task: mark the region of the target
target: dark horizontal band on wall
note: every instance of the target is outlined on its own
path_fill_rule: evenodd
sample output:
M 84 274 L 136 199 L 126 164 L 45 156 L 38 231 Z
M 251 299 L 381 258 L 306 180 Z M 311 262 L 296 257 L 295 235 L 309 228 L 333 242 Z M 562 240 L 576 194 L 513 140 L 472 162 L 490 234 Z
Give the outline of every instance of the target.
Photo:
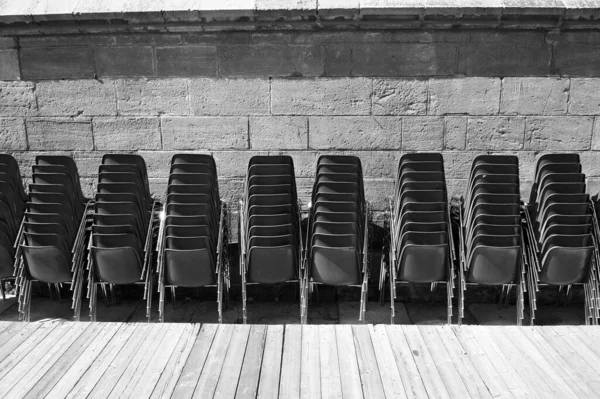
M 56 33 L 56 30 L 93 33 L 120 30 L 138 31 L 149 30 L 177 31 L 247 29 L 279 29 L 318 28 L 323 26 L 377 28 L 451 28 L 458 27 L 541 28 L 586 28 L 599 26 L 600 5 L 597 1 L 577 0 L 494 0 L 468 2 L 457 0 L 279 0 L 204 0 L 200 2 L 188 0 L 169 1 L 151 0 L 140 2 L 88 2 L 71 0 L 56 2 L 46 0 L 33 2 L 2 2 L 0 9 L 0 24 L 5 34 L 25 34 Z

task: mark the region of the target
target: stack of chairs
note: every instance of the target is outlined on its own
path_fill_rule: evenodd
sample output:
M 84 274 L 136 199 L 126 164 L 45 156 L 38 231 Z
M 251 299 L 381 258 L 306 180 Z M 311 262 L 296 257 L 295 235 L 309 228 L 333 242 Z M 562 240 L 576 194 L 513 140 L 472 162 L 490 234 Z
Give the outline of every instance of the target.
M 464 297 L 467 284 L 475 284 L 493 286 L 502 286 L 501 302 L 506 288 L 506 302 L 512 287 L 516 285 L 518 290 L 517 299 L 517 324 L 521 326 L 524 315 L 524 293 L 526 289 L 525 270 L 525 258 L 519 185 L 518 160 L 517 156 L 491 155 L 483 155 L 475 158 L 471 168 L 466 197 L 462 202 L 460 237 L 461 259 L 459 277 L 459 325 L 464 317 Z
M 177 154 L 172 157 L 167 195 L 167 201 L 161 214 L 161 226 L 159 231 L 158 252 L 158 272 L 159 278 L 158 287 L 160 296 L 159 307 L 159 321 L 164 322 L 164 304 L 165 288 L 170 287 L 175 302 L 175 287 L 194 287 L 217 286 L 218 322 L 222 323 L 222 305 L 225 278 L 225 289 L 229 289 L 229 279 L 228 266 L 224 266 L 224 250 L 226 246 L 225 207 L 220 199 L 215 161 L 211 155 L 191 154 Z
M 368 236 L 368 206 L 364 197 L 364 192 L 362 166 L 359 158 L 354 156 L 337 156 L 329 155 L 319 157 L 317 164 L 316 179 L 313 188 L 309 213 L 305 260 L 303 293 L 301 297 L 304 302 L 302 306 L 302 322 L 307 323 L 308 305 L 308 297 L 315 284 L 322 284 L 332 286 L 361 286 L 361 295 L 359 315 L 359 321 L 364 321 L 367 301 L 369 272 L 368 267 Z
M 242 285 L 243 322 L 247 323 L 247 284 L 267 284 L 298 283 L 299 291 L 302 287 L 302 246 L 300 224 L 300 209 L 298 203 L 293 160 L 290 156 L 254 156 L 249 161 L 243 197 L 240 203 L 240 269 Z
M 528 277 L 530 300 L 534 305 L 531 314 L 532 325 L 535 317 L 534 311 L 537 306 L 535 295 L 540 285 L 559 286 L 559 293 L 566 285 L 566 298 L 567 302 L 572 285 L 583 285 L 585 296 L 585 312 L 586 324 L 597 324 L 599 299 L 598 292 L 598 222 L 593 204 L 586 192 L 585 179 L 578 154 L 548 154 L 540 157 L 536 166 L 535 177 L 526 211 L 527 224 L 528 252 L 530 263 Z
M 84 278 L 86 220 L 85 216 L 91 204 L 82 193 L 76 165 L 72 158 L 64 156 L 37 156 L 32 175 L 33 183 L 29 185 L 29 200 L 26 205 L 21 234 L 19 239 L 21 260 L 17 272 L 17 286 L 19 290 L 19 309 L 21 317 L 28 322 L 30 315 L 32 282 L 36 281 L 48 284 L 49 290 L 54 284 L 60 299 L 60 286 L 64 283 L 69 283 L 73 292 L 72 306 L 75 319 L 79 321 L 81 301 L 81 295 Z
M 114 285 L 144 284 L 144 298 L 147 302 L 147 316 L 150 321 L 151 314 L 151 289 L 153 281 L 152 264 L 154 246 L 153 241 L 158 225 L 159 202 L 153 200 L 150 194 L 146 165 L 142 157 L 131 154 L 105 154 L 102 159 L 102 163 L 99 168 L 98 184 L 95 199 L 89 245 L 88 270 L 88 296 L 90 300 L 90 316 L 92 321 L 96 321 L 97 289 L 99 284 L 108 302 L 114 301 Z M 110 298 L 106 290 L 110 290 Z
M 438 283 L 445 283 L 447 292 L 447 318 L 450 325 L 452 314 L 452 303 L 455 273 L 453 264 L 456 259 L 445 179 L 443 157 L 438 153 L 415 153 L 401 156 L 395 187 L 394 201 L 390 203 L 390 272 L 391 319 L 394 323 L 394 300 L 396 296 L 396 284 L 403 282 L 410 283 L 430 283 L 433 297 Z
M 27 200 L 18 165 L 16 161 L 11 155 L 5 154 L 0 154 L 0 289 L 3 299 L 5 299 L 5 292 L 4 283 L 6 279 L 14 279 L 15 267 L 15 258 L 17 239 L 19 234 L 26 202 Z

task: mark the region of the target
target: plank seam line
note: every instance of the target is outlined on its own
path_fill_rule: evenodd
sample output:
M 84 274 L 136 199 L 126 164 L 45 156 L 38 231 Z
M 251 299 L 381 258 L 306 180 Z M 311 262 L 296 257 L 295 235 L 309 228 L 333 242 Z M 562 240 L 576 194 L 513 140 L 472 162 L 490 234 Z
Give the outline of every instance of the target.
M 262 366 L 264 359 L 264 350 L 266 343 L 266 338 L 268 330 L 268 326 L 265 326 L 265 333 L 264 331 L 262 342 L 263 340 L 263 357 L 262 355 L 260 359 L 260 363 L 258 366 L 258 373 L 256 389 L 255 397 L 258 395 L 260 383 L 260 378 L 262 370 Z M 243 369 L 246 354 L 248 346 L 248 342 L 250 341 L 250 337 L 253 330 L 250 328 L 247 345 L 246 344 L 246 348 L 242 362 L 242 367 L 240 370 L 240 378 L 238 379 L 238 383 L 236 387 L 236 398 L 237 396 L 237 392 L 239 388 L 239 384 L 241 377 Z
M 210 341 L 210 345 L 208 348 L 207 354 L 202 364 L 202 368 L 200 369 L 200 373 L 198 374 L 198 378 L 196 381 L 196 383 L 192 392 L 192 396 L 194 395 L 193 394 L 196 390 L 199 380 L 203 370 L 206 363 L 206 359 L 207 359 L 215 339 L 218 330 L 219 329 L 215 330 L 215 334 L 212 335 L 212 339 Z M 183 371 L 189 360 L 189 355 L 186 360 L 177 380 L 175 387 L 177 387 L 181 378 L 183 374 Z M 195 340 L 194 345 L 192 345 L 192 350 L 190 350 L 190 356 L 191 354 L 200 334 L 204 325 L 205 324 L 201 324 L 201 326 L 199 330 Z

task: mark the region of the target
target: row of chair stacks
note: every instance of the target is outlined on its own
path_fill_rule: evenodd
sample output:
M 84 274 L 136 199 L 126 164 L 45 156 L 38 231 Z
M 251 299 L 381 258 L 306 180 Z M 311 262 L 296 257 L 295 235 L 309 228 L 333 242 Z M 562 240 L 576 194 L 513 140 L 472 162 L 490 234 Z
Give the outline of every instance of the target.
M 597 324 L 598 312 L 598 293 L 597 268 L 598 254 L 594 247 L 597 241 L 598 225 L 590 198 L 586 192 L 585 177 L 583 173 L 578 154 L 550 154 L 540 157 L 536 165 L 535 178 L 528 205 L 527 220 L 531 264 L 529 275 L 530 292 L 538 291 L 538 285 L 567 286 L 567 299 L 572 284 L 583 284 L 585 293 L 585 308 L 586 324 Z M 531 313 L 532 324 L 534 319 L 534 308 Z
M 17 162 L 12 156 L 5 154 L 0 154 L 0 292 L 5 299 L 4 280 L 14 278 L 15 248 L 15 244 L 18 236 L 25 207 L 25 203 L 27 200 Z
M 443 158 L 440 153 L 417 153 L 403 155 L 400 161 L 395 187 L 394 199 L 391 205 L 391 224 L 390 228 L 391 246 L 390 260 L 391 266 L 390 275 L 391 321 L 394 322 L 394 304 L 396 284 L 403 282 L 414 283 L 430 283 L 433 297 L 438 283 L 445 283 L 447 292 L 447 310 L 448 324 L 451 324 L 454 271 L 454 250 L 445 178 Z
M 293 160 L 290 156 L 253 156 L 249 162 L 243 197 L 241 202 L 240 217 L 241 248 L 240 257 L 242 284 L 243 318 L 245 324 L 247 320 L 246 301 L 248 284 L 263 284 L 298 283 L 301 291 L 301 280 L 302 252 L 300 222 L 300 211 L 298 203 Z
M 222 312 L 223 290 L 228 288 L 229 281 L 228 272 L 224 267 L 224 258 L 223 251 L 226 241 L 224 223 L 225 209 L 219 195 L 216 166 L 212 156 L 199 154 L 177 154 L 172 157 L 167 193 L 167 201 L 161 216 L 161 224 L 158 247 L 159 258 L 158 263 L 159 282 L 158 287 L 160 295 L 159 306 L 159 321 L 164 322 L 164 304 L 165 288 L 170 287 L 175 302 L 175 287 L 194 287 L 217 286 L 217 298 L 219 322 L 222 323 Z M 226 287 L 222 286 L 225 277 Z
M 517 324 L 521 325 L 524 314 L 524 301 L 523 294 L 526 288 L 523 276 L 525 271 L 523 259 L 524 255 L 523 246 L 518 161 L 517 156 L 483 155 L 475 158 L 472 165 L 468 181 L 468 187 L 461 214 L 460 244 L 461 250 L 461 260 L 459 300 L 459 325 L 464 317 L 464 297 L 467 284 L 474 284 L 494 286 L 502 286 L 501 302 L 506 287 L 506 302 L 512 288 L 515 284 L 518 290 L 517 299 Z
M 313 188 L 308 222 L 305 278 L 302 298 L 302 322 L 306 324 L 308 316 L 308 295 L 315 283 L 333 286 L 361 286 L 361 294 L 359 320 L 363 322 L 366 309 L 369 269 L 368 271 L 368 206 L 364 197 L 363 174 L 360 159 L 354 156 L 321 156 L 317 163 L 316 179 Z
M 29 185 L 29 200 L 26 205 L 26 211 L 24 215 L 20 251 L 22 255 L 22 262 L 17 273 L 17 284 L 19 288 L 19 310 L 24 320 L 29 320 L 30 312 L 32 282 L 36 281 L 48 284 L 50 291 L 53 283 L 60 299 L 60 286 L 64 283 L 69 283 L 73 292 L 72 306 L 76 320 L 79 320 L 82 287 L 84 279 L 85 241 L 85 215 L 89 206 L 88 200 L 84 197 L 81 189 L 76 165 L 72 158 L 64 156 L 37 156 L 32 175 L 33 183 Z
M 144 284 L 144 297 L 147 301 L 147 317 L 150 318 L 152 275 L 152 260 L 154 224 L 158 209 L 157 203 L 151 198 L 145 161 L 139 155 L 119 154 L 105 154 L 99 169 L 98 183 L 93 213 L 93 223 L 91 227 L 89 262 L 88 296 L 90 300 L 90 316 L 92 321 L 96 320 L 97 287 L 100 285 L 108 302 L 114 301 L 114 285 Z M 107 292 L 107 287 L 110 291 L 110 298 Z

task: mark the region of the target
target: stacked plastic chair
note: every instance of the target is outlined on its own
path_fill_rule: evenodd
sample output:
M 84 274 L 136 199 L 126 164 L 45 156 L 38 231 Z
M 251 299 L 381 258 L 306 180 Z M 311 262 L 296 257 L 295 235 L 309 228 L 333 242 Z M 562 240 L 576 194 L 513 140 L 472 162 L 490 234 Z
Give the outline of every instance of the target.
M 124 154 L 105 154 L 99 169 L 98 183 L 93 210 L 93 219 L 89 244 L 88 273 L 88 296 L 90 300 L 90 316 L 92 321 L 96 321 L 97 289 L 100 285 L 108 302 L 107 288 L 114 301 L 114 285 L 144 284 L 144 298 L 147 302 L 147 316 L 150 321 L 151 314 L 151 287 L 153 282 L 152 263 L 154 246 L 153 241 L 155 231 L 158 227 L 159 203 L 151 198 L 149 188 L 146 165 L 144 159 L 138 155 Z
M 451 324 L 453 291 L 455 274 L 454 265 L 456 258 L 446 187 L 443 158 L 440 153 L 417 153 L 403 155 L 400 161 L 395 187 L 394 199 L 390 206 L 390 272 L 391 321 L 394 322 L 394 300 L 396 296 L 396 284 L 404 282 L 409 283 L 431 283 L 431 290 L 434 296 L 438 283 L 445 283 L 447 291 L 447 311 L 448 323 Z M 380 281 L 380 290 L 384 282 Z
M 540 157 L 536 166 L 535 177 L 527 207 L 527 246 L 530 263 L 528 277 L 530 300 L 533 306 L 530 319 L 533 325 L 537 303 L 535 295 L 541 285 L 559 286 L 559 295 L 562 287 L 567 287 L 566 294 L 567 300 L 572 285 L 583 285 L 585 296 L 585 314 L 586 324 L 597 324 L 600 299 L 598 295 L 598 239 L 599 235 L 598 222 L 594 207 L 586 190 L 585 177 L 583 173 L 578 154 L 548 154 Z
M 501 302 L 505 288 L 507 302 L 512 287 L 517 285 L 517 324 L 521 326 L 524 315 L 524 293 L 526 289 L 524 247 L 519 185 L 518 160 L 517 156 L 489 155 L 475 157 L 471 168 L 466 197 L 462 202 L 462 211 L 460 215 L 460 254 L 459 325 L 464 317 L 464 297 L 467 284 L 475 284 L 493 286 L 502 286 Z
M 300 225 L 300 209 L 298 204 L 293 161 L 290 156 L 254 156 L 249 161 L 243 197 L 240 203 L 240 269 L 242 284 L 243 323 L 247 323 L 247 284 L 267 284 L 298 283 L 301 292 L 302 284 L 302 247 Z
M 159 321 L 164 321 L 164 304 L 165 288 L 170 287 L 174 301 L 176 287 L 196 287 L 217 286 L 218 322 L 222 322 L 223 292 L 229 288 L 229 277 L 228 266 L 225 262 L 224 252 L 226 245 L 225 205 L 220 201 L 216 167 L 213 157 L 209 155 L 191 154 L 177 154 L 172 157 L 166 204 L 161 215 L 161 223 L 158 246 L 158 272 L 159 280 L 158 287 L 160 295 L 159 310 Z
M 17 242 L 17 238 L 19 234 L 27 197 L 25 193 L 18 165 L 16 161 L 11 155 L 5 154 L 0 154 L 0 289 L 3 299 L 5 299 L 5 294 L 4 283 L 6 279 L 14 279 L 15 267 L 15 257 Z
M 17 271 L 17 286 L 19 290 L 19 309 L 21 317 L 27 321 L 30 317 L 32 283 L 36 281 L 48 284 L 49 290 L 54 284 L 60 299 L 60 286 L 65 283 L 69 283 L 73 292 L 72 306 L 76 321 L 80 316 L 81 296 L 84 277 L 86 220 L 85 216 L 91 204 L 83 195 L 76 166 L 72 158 L 64 156 L 38 156 L 33 167 L 33 183 L 29 185 L 29 201 L 27 202 L 21 231 L 19 252 L 22 258 Z
M 304 302 L 302 306 L 302 322 L 306 324 L 308 311 L 308 295 L 316 283 L 332 286 L 357 286 L 361 288 L 359 320 L 364 322 L 367 300 L 369 271 L 368 266 L 368 217 L 369 211 L 364 196 L 362 166 L 359 158 L 354 156 L 332 156 L 320 156 L 317 163 L 316 179 L 313 188 L 308 221 L 306 261 L 303 293 L 301 297 Z

